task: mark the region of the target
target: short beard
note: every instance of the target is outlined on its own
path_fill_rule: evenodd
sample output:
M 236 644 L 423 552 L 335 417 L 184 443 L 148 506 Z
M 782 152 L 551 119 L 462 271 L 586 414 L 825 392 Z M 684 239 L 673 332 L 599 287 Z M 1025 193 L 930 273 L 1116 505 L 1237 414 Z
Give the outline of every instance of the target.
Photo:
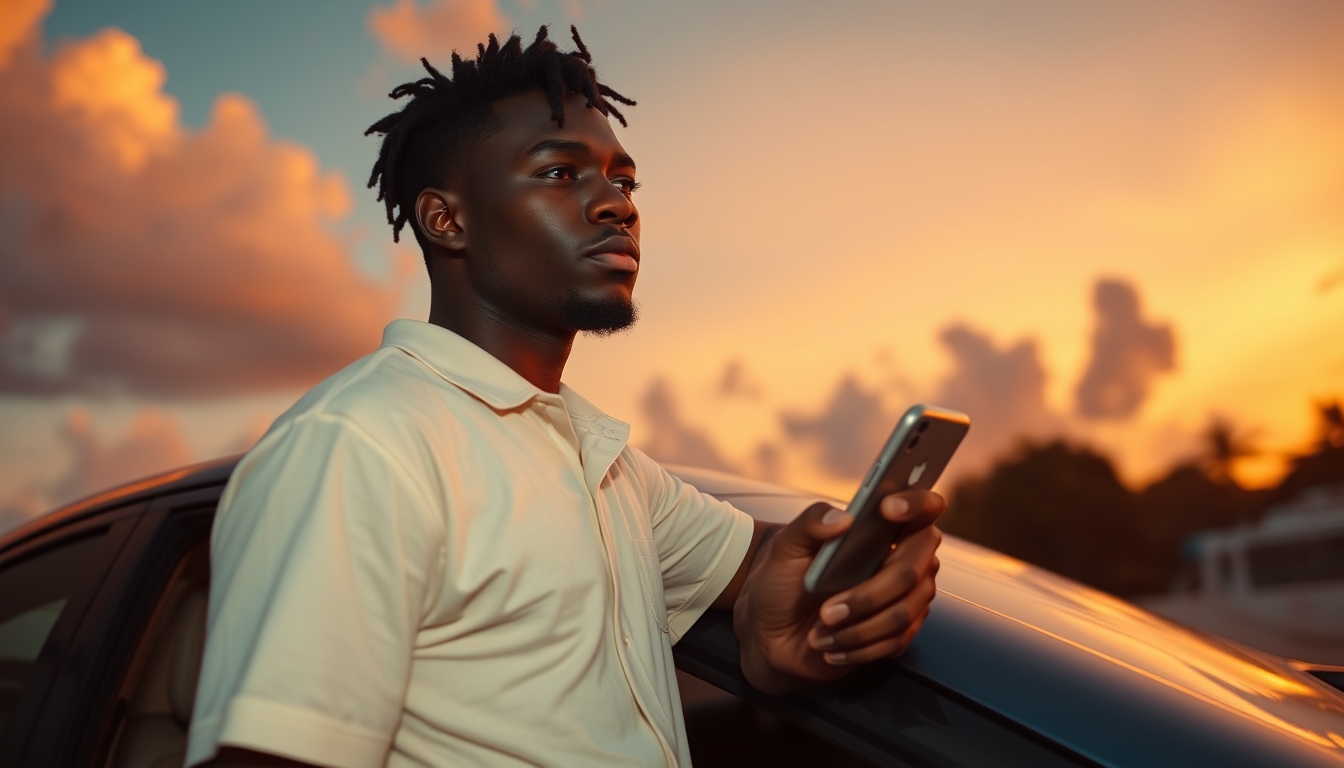
M 577 292 L 571 291 L 565 296 L 560 307 L 562 316 L 577 330 L 601 337 L 608 336 L 631 328 L 637 320 L 639 312 L 637 303 L 618 299 L 612 300 L 597 300 L 582 298 Z

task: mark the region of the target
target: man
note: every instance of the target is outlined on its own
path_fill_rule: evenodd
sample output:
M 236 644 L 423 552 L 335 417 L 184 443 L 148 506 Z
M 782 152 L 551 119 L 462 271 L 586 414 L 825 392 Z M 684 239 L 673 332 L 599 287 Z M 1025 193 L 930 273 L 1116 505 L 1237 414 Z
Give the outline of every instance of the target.
M 410 102 L 369 129 L 385 135 L 373 176 L 396 235 L 409 223 L 423 251 L 433 286 L 429 322 L 394 321 L 381 348 L 319 385 L 282 416 L 238 467 L 221 503 L 212 540 L 213 575 L 206 649 L 187 762 L 218 766 L 687 765 L 689 760 L 670 647 L 707 608 L 732 608 L 744 672 L 753 685 L 775 694 L 840 677 L 855 667 L 902 651 L 918 629 L 933 597 L 941 497 L 923 492 L 888 497 L 882 512 L 919 530 L 898 542 L 876 577 L 823 601 L 804 593 L 801 577 L 820 545 L 848 528 L 847 515 L 820 504 L 784 528 L 770 528 L 680 482 L 626 442 L 629 430 L 560 383 L 577 332 L 609 333 L 635 319 L 632 291 L 641 261 L 634 163 L 607 123 L 628 100 L 601 84 L 575 30 L 576 53 L 560 53 L 543 30 L 525 50 L 518 38 L 480 48 L 474 62 L 453 57 L 451 80 L 425 63 L 430 76 L 392 91 Z

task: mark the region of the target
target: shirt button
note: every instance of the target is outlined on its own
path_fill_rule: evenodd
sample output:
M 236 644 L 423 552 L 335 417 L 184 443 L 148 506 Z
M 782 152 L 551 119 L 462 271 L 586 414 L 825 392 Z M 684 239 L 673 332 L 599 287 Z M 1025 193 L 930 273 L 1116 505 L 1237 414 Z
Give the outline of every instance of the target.
M 630 646 L 631 642 L 629 636 L 625 635 L 623 638 L 624 643 L 626 646 Z

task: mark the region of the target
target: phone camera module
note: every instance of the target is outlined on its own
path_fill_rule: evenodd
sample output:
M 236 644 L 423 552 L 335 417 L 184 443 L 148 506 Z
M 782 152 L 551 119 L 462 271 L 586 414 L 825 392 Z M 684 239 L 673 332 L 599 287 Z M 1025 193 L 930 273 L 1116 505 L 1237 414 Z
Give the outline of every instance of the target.
M 915 430 L 919 433 L 923 433 L 927 429 L 929 425 L 929 421 L 920 421 Z
M 911 450 L 915 449 L 918 444 L 920 440 L 920 436 L 916 435 L 908 442 L 907 446 L 907 450 Z

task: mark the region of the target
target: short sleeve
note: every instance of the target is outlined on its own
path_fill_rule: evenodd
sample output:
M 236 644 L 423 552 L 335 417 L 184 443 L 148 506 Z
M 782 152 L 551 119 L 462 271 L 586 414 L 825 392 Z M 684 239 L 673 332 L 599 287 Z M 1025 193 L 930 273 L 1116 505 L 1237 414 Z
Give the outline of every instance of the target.
M 672 475 L 637 449 L 629 448 L 633 463 L 639 468 L 647 494 L 655 543 L 658 551 L 670 633 L 675 643 L 712 604 L 732 580 L 749 548 L 753 530 L 753 518 L 729 504 L 701 492 Z
M 206 646 L 189 740 L 187 765 L 210 758 L 222 744 L 244 747 L 317 764 L 353 768 L 383 765 L 400 718 L 417 632 L 442 567 L 444 532 L 442 518 L 404 467 L 354 425 L 336 417 L 309 413 L 273 430 L 239 464 L 222 499 L 211 538 L 212 577 Z

